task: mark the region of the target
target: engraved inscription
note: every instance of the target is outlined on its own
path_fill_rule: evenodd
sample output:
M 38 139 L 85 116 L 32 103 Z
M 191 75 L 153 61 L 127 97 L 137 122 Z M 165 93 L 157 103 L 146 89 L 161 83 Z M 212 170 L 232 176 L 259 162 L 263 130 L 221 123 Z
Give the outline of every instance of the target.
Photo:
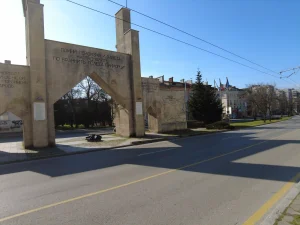
M 28 84 L 28 80 L 27 76 L 21 75 L 23 74 L 19 72 L 1 71 L 0 72 L 0 88 L 13 88 L 19 85 L 21 85 Z
M 118 56 L 116 56 L 108 54 L 103 54 L 95 52 L 82 51 L 74 49 L 65 48 L 61 48 L 60 51 L 62 53 L 67 53 L 67 55 L 62 57 L 60 56 L 53 56 L 52 60 L 57 62 L 68 63 L 77 64 L 90 65 L 109 68 L 119 69 L 123 69 L 126 67 L 123 65 L 121 65 L 121 58 Z

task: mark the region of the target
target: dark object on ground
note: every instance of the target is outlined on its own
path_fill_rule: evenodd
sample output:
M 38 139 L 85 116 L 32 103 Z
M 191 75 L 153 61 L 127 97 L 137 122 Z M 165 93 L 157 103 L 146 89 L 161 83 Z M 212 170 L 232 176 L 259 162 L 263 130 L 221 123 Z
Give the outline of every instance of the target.
M 229 123 L 223 121 L 219 121 L 211 124 L 208 124 L 206 127 L 206 129 L 228 129 L 232 130 L 236 128 L 235 127 L 230 125 Z
M 100 135 L 92 134 L 86 137 L 86 139 L 87 141 L 91 142 L 94 141 L 92 142 L 97 142 L 102 140 L 102 136 Z
M 116 127 L 114 127 L 113 132 L 116 132 Z

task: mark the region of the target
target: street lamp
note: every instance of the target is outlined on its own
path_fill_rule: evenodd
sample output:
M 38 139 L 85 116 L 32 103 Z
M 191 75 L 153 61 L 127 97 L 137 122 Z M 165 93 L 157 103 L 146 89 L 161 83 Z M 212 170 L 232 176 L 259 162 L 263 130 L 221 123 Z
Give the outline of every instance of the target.
M 188 115 L 187 106 L 188 96 L 186 94 L 186 88 L 187 90 L 186 84 L 188 83 L 192 84 L 192 78 L 189 79 L 191 80 L 186 80 L 186 82 L 183 78 L 181 81 L 183 84 L 184 82 L 184 107 L 186 115 L 186 120 L 188 120 Z

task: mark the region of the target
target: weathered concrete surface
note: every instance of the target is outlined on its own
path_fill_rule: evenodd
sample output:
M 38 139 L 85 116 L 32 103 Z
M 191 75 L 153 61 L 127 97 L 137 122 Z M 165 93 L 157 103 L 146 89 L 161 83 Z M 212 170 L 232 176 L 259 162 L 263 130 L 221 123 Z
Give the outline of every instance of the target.
M 147 78 L 142 78 L 143 98 L 144 107 L 144 111 L 148 113 L 149 122 L 149 130 L 156 132 L 165 132 L 169 131 L 187 129 L 184 95 L 184 90 L 173 90 L 166 87 L 160 85 L 159 79 Z
M 48 103 L 47 88 L 46 74 L 45 67 L 45 51 L 44 28 L 44 24 L 43 5 L 37 1 L 31 0 L 33 1 L 27 1 L 25 15 L 26 29 L 26 47 L 27 65 L 29 66 L 30 76 L 30 94 L 31 116 L 32 129 L 29 131 L 32 133 L 33 147 L 44 147 L 55 143 L 49 143 L 48 130 L 48 126 L 47 103 Z M 26 121 L 30 120 L 28 118 Z M 38 116 L 39 118 L 35 117 Z
M 9 111 L 13 113 L 21 118 L 22 117 L 30 112 L 30 104 L 29 99 L 30 93 L 29 82 L 30 84 L 29 70 L 29 66 L 23 66 L 7 64 L 0 63 L 0 103 L 1 101 L 0 108 L 0 115 L 4 113 Z
M 147 81 L 146 83 L 157 88 L 154 92 L 151 87 L 142 89 L 139 38 L 139 32 L 130 28 L 130 10 L 123 7 L 116 15 L 117 52 L 110 51 L 54 41 L 44 39 L 44 23 L 43 6 L 39 0 L 22 0 L 26 25 L 26 46 L 28 67 L 16 66 L 1 63 L 0 70 L 2 76 L 0 85 L 0 100 L 4 99 L 0 109 L 0 114 L 9 110 L 24 120 L 24 147 L 32 146 L 37 148 L 55 145 L 55 129 L 53 104 L 88 75 L 116 101 L 115 114 L 116 133 L 123 136 L 134 136 L 141 137 L 145 135 L 144 116 L 144 109 L 150 114 L 150 127 L 153 132 L 164 132 L 172 130 L 185 129 L 186 127 L 183 91 L 176 91 L 160 88 L 156 81 L 152 84 Z M 18 79 L 22 79 L 21 88 L 9 86 Z M 14 78 L 3 77 L 14 73 L 19 74 Z M 147 104 L 146 108 L 142 104 Z
M 131 77 L 130 76 L 132 95 L 132 118 L 133 119 L 129 118 L 129 123 L 131 123 L 133 127 L 133 132 L 135 136 L 139 137 L 144 136 L 145 132 L 144 120 L 143 105 L 143 98 L 141 84 L 141 71 L 140 56 L 139 39 L 139 35 L 138 31 L 132 30 L 130 22 L 131 21 L 129 9 L 125 8 L 121 8 L 116 14 L 116 36 L 117 44 L 116 42 L 117 51 L 131 55 L 130 67 Z M 121 117 L 117 120 L 122 121 L 122 111 L 119 114 Z
M 23 120 L 24 142 L 24 146 L 30 146 L 33 144 L 32 133 L 31 111 L 30 96 L 30 85 L 29 66 L 23 66 L 7 64 L 0 63 L 0 115 L 5 112 L 12 112 Z
M 132 97 L 130 65 L 130 55 L 126 54 L 120 53 L 88 47 L 54 41 L 46 40 L 46 67 L 49 102 L 49 112 L 54 110 L 50 109 L 56 101 L 87 76 L 90 77 L 123 108 L 123 120 L 120 122 L 116 122 L 117 126 L 117 133 L 123 136 L 131 136 L 132 132 L 130 127 L 129 118 L 131 117 L 132 107 Z
M 131 100 L 129 67 L 130 55 L 99 49 L 54 41 L 46 40 L 46 66 L 49 103 L 53 104 L 88 75 L 96 82 L 116 101 L 124 107 L 124 108 L 129 109 Z

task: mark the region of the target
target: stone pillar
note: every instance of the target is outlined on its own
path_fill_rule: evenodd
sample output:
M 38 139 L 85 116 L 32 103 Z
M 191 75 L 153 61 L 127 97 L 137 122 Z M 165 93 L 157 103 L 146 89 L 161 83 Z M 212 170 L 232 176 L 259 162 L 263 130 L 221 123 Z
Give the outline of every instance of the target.
M 144 117 L 143 110 L 143 99 L 141 81 L 140 51 L 139 46 L 139 35 L 138 31 L 131 29 L 130 22 L 130 12 L 128 8 L 123 8 L 116 13 L 116 22 L 117 46 L 117 51 L 131 55 L 131 69 L 130 73 L 131 77 L 132 93 L 133 103 L 132 101 L 133 112 L 132 112 L 134 127 L 135 134 L 138 138 L 145 135 Z
M 32 106 L 31 110 L 32 120 L 32 131 L 33 147 L 48 147 L 48 132 L 47 99 L 46 89 L 47 87 L 46 82 L 45 59 L 44 27 L 43 6 L 39 0 L 23 0 L 23 5 L 24 13 L 26 24 L 26 39 L 27 61 L 27 65 L 30 66 L 30 88 L 31 92 L 30 103 Z M 25 130 L 25 132 L 29 132 L 29 130 Z
M 115 111 L 115 117 L 114 121 L 116 128 L 116 134 L 127 137 L 133 136 L 134 132 L 132 125 L 132 121 L 130 121 L 132 117 L 129 114 L 129 110 L 125 109 L 120 105 L 116 105 L 118 106 L 114 109 Z
M 55 146 L 55 126 L 54 109 L 54 105 L 48 102 L 48 146 Z
M 118 105 L 115 109 L 115 117 L 114 122 L 116 126 L 116 133 L 118 134 L 122 134 L 123 137 L 124 135 L 129 133 L 130 134 L 125 136 L 135 136 L 134 116 L 133 115 L 133 104 L 131 101 L 130 105 L 126 109 L 120 105 Z M 130 23 L 126 22 L 116 19 L 116 37 L 117 45 L 116 43 L 117 52 L 120 52 L 125 53 L 124 33 L 130 29 Z M 122 9 L 116 13 L 116 17 L 121 18 L 122 18 L 127 21 L 130 21 L 130 14 L 129 10 L 127 10 L 123 11 Z M 131 73 L 130 71 L 130 75 L 131 77 Z
M 33 146 L 32 126 L 32 119 L 31 112 L 30 112 L 22 117 L 23 123 L 23 146 L 25 149 L 29 148 Z

